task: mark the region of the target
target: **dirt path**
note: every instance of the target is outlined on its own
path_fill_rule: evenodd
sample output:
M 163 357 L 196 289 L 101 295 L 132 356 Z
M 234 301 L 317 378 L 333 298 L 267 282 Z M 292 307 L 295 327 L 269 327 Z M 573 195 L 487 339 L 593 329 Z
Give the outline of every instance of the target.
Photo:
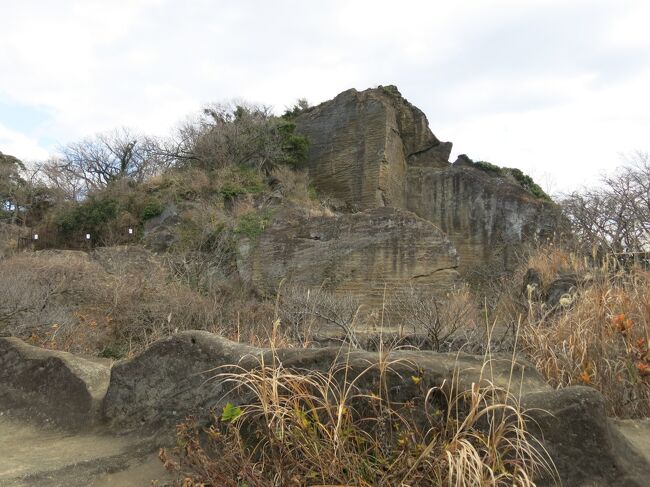
M 101 434 L 85 433 L 73 435 L 57 429 L 37 427 L 0 416 L 0 485 L 8 487 L 131 487 L 150 486 L 153 479 L 163 482 L 170 480 L 156 456 L 141 439 L 130 437 L 114 437 Z

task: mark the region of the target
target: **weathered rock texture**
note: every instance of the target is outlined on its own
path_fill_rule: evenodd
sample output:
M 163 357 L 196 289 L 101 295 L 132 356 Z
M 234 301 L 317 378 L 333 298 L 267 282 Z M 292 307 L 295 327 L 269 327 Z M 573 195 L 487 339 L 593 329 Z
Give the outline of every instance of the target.
M 273 294 L 284 277 L 293 283 L 310 287 L 324 286 L 338 293 L 357 296 L 365 303 L 380 303 L 386 290 L 392 294 L 409 286 L 438 290 L 449 288 L 458 280 L 456 251 L 445 234 L 434 225 L 410 212 L 390 207 L 382 207 L 362 212 L 332 216 L 309 217 L 297 212 L 286 212 L 277 216 L 263 234 L 250 256 L 251 278 L 257 288 Z
M 343 349 L 336 347 L 316 349 L 278 349 L 274 352 L 233 342 L 212 333 L 190 330 L 159 341 L 144 353 L 130 360 L 120 362 L 113 367 L 110 384 L 104 404 L 105 417 L 119 429 L 148 427 L 172 426 L 189 414 L 208 419 L 209 407 L 221 408 L 228 402 L 242 401 L 218 375 L 233 369 L 226 366 L 236 366 L 249 370 L 263 363 L 270 364 L 277 362 L 288 368 L 326 372 L 336 363 L 345 364 L 350 377 L 372 368 L 364 374 L 363 383 L 371 384 L 379 378 L 379 353 Z M 459 353 L 437 353 L 426 351 L 398 351 L 391 354 L 391 370 L 383 376 L 398 394 L 397 400 L 407 400 L 419 390 L 412 381 L 403 379 L 416 374 L 422 377 L 421 387 L 441 386 L 444 382 L 449 385 L 457 372 L 458 387 L 464 389 L 481 380 L 484 362 L 482 357 Z M 523 361 L 514 366 L 512 389 L 536 392 L 550 389 L 530 363 Z M 511 377 L 510 370 L 511 364 L 510 355 L 496 356 L 492 365 L 494 383 L 505 388 Z
M 451 144 L 440 142 L 429 129 L 427 119 L 421 111 L 402 98 L 392 86 L 359 92 L 353 89 L 345 91 L 332 100 L 310 110 L 298 118 L 298 129 L 310 139 L 309 165 L 310 177 L 317 188 L 358 208 L 365 209 L 381 206 L 405 207 L 407 163 L 432 165 L 445 164 L 449 156 Z
M 57 424 L 73 428 L 92 424 L 98 420 L 102 402 L 109 383 L 110 368 L 103 364 L 86 360 L 68 353 L 45 350 L 28 345 L 16 338 L 0 338 L 0 410 L 16 409 L 27 412 L 33 419 L 42 416 Z
M 484 263 L 508 264 L 513 252 L 522 241 L 532 239 L 552 227 L 552 204 L 537 198 L 509 179 L 488 174 L 473 166 L 469 159 L 462 159 L 453 165 L 448 162 L 452 143 L 439 141 L 430 130 L 425 115 L 401 96 L 395 87 L 390 86 L 362 91 L 350 90 L 301 114 L 296 120 L 298 131 L 310 138 L 309 169 L 311 182 L 321 193 L 345 200 L 350 206 L 365 209 L 384 206 L 390 206 L 407 209 L 430 221 L 448 233 L 460 256 L 460 269 L 466 271 Z
M 492 175 L 470 165 L 454 164 L 443 167 L 409 167 L 408 174 L 407 208 L 422 217 L 438 225 L 449 237 L 456 247 L 460 257 L 459 266 L 461 273 L 465 274 L 481 265 L 491 263 L 510 267 L 516 250 L 526 241 L 530 242 L 552 234 L 555 222 L 553 204 L 534 196 L 505 177 Z

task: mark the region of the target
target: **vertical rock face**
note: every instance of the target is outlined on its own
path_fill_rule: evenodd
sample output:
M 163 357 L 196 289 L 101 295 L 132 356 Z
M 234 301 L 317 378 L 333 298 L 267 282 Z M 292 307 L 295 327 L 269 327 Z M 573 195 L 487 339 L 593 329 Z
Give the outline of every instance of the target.
M 424 167 L 409 167 L 408 174 L 407 208 L 422 217 L 434 223 L 444 231 L 455 245 L 460 256 L 459 271 L 466 275 L 481 265 L 492 263 L 509 268 L 521 243 L 538 239 L 552 232 L 554 224 L 552 204 L 534 196 L 504 177 L 490 175 L 469 165 L 455 164 L 444 168 Z
M 509 265 L 513 255 L 522 242 L 533 239 L 552 230 L 554 205 L 533 195 L 510 178 L 488 173 L 478 168 L 467 158 L 461 158 L 453 165 L 448 162 L 452 143 L 439 141 L 430 130 L 425 115 L 402 97 L 395 87 L 390 86 L 362 91 L 349 90 L 328 101 L 301 114 L 296 121 L 298 130 L 310 138 L 309 170 L 311 182 L 320 193 L 342 199 L 353 207 L 364 209 L 386 206 L 407 209 L 428 220 L 448 234 L 460 257 L 459 269 L 467 272 L 478 264 Z
M 352 206 L 361 209 L 389 206 L 404 208 L 406 199 L 406 177 L 407 163 L 433 165 L 446 163 L 451 149 L 451 144 L 442 143 L 429 131 L 427 119 L 423 113 L 404 99 L 394 87 L 382 87 L 361 92 L 352 89 L 339 94 L 336 98 L 311 109 L 299 116 L 296 121 L 299 131 L 310 139 L 309 167 L 311 180 L 316 187 L 332 196 L 342 199 Z
M 322 286 L 335 292 L 357 296 L 366 304 L 380 304 L 384 296 L 384 285 L 389 293 L 394 293 L 411 286 L 437 290 L 450 288 L 458 279 L 456 251 L 445 234 L 432 224 L 410 212 L 393 208 L 377 208 L 358 213 L 310 218 L 297 214 L 286 214 L 278 216 L 260 238 L 251 255 L 251 277 L 257 288 L 271 294 L 275 292 L 280 281 L 285 278 L 293 283 L 315 288 Z

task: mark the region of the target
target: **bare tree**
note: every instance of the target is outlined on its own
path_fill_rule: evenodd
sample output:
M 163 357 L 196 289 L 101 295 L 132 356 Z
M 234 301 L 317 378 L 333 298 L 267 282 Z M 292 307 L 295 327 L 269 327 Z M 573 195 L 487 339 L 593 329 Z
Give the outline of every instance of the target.
M 360 306 L 358 300 L 349 295 L 343 296 L 337 295 L 321 288 L 310 289 L 300 286 L 291 285 L 280 290 L 278 312 L 281 322 L 289 325 L 295 339 L 306 339 L 305 335 L 322 325 L 329 325 L 341 331 L 343 335 L 343 340 L 355 348 L 362 348 L 354 328 Z
M 47 187 L 51 189 L 56 198 L 56 203 L 59 204 L 68 201 L 78 201 L 83 194 L 85 186 L 84 181 L 75 174 L 65 169 L 65 161 L 58 159 L 51 159 L 36 164 L 38 175 Z
M 648 251 L 650 242 L 650 159 L 647 153 L 636 152 L 628 158 L 625 165 L 612 175 L 604 176 L 599 187 L 574 192 L 564 197 L 561 202 L 564 213 L 571 223 L 575 235 L 581 244 L 587 247 L 602 249 L 613 253 Z
M 68 178 L 75 178 L 83 183 L 86 191 L 104 187 L 117 179 L 126 178 L 139 182 L 163 168 L 170 163 L 170 158 L 161 150 L 160 145 L 156 139 L 136 134 L 128 129 L 123 128 L 84 139 L 78 142 L 69 144 L 61 148 L 62 157 L 57 163 L 57 167 L 62 171 L 68 174 Z
M 475 327 L 475 319 L 476 309 L 469 292 L 466 288 L 452 291 L 443 296 L 421 288 L 410 287 L 397 295 L 391 305 L 392 310 L 397 316 L 397 320 L 412 327 L 416 333 L 424 333 L 434 351 L 440 351 L 445 344 L 461 329 L 468 330 Z

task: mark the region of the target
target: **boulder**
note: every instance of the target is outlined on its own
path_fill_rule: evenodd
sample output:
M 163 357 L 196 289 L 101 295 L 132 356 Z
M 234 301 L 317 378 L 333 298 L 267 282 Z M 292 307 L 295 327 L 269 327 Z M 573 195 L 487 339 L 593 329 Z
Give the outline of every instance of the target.
M 144 226 L 144 241 L 148 247 L 155 251 L 162 252 L 168 250 L 177 240 L 175 229 L 181 220 L 180 216 L 179 209 L 176 205 L 170 204 L 165 208 L 161 214 L 147 221 Z
M 603 397 L 599 392 L 592 388 L 581 386 L 576 386 L 563 389 L 533 393 L 523 396 L 522 405 L 528 410 L 530 431 L 540 440 L 554 462 L 563 485 L 572 486 L 600 486 L 641 487 L 645 485 L 650 477 L 650 463 L 647 456 L 639 452 L 614 423 L 607 419 Z M 538 482 L 538 485 L 555 485 L 552 478 Z
M 371 393 L 381 383 L 394 403 L 416 400 L 433 387 L 448 388 L 453 382 L 459 390 L 470 390 L 473 384 L 490 381 L 517 394 L 526 413 L 529 431 L 553 460 L 561 484 L 575 486 L 643 486 L 650 477 L 650 456 L 647 452 L 649 424 L 645 421 L 612 421 L 606 417 L 603 397 L 594 389 L 580 386 L 552 390 L 530 363 L 518 358 L 512 366 L 512 355 L 493 354 L 488 368 L 483 357 L 457 353 L 437 353 L 428 351 L 398 350 L 390 353 L 390 367 L 386 367 L 386 355 L 337 347 L 317 349 L 261 349 L 234 342 L 208 332 L 190 331 L 159 340 L 141 354 L 113 365 L 107 385 L 108 367 L 64 353 L 38 349 L 13 338 L 0 338 L 0 407 L 3 413 L 20 409 L 28 418 L 46 417 L 61 425 L 76 428 L 96 424 L 101 403 L 105 430 L 122 434 L 136 431 L 141 439 L 155 433 L 160 440 L 173 437 L 176 424 L 191 414 L 200 422 L 208 423 L 211 409 L 218 413 L 228 402 L 244 404 L 251 399 L 245 391 L 237 390 L 219 373 L 236 370 L 249 370 L 274 361 L 293 371 L 328 371 L 335 364 L 348 381 L 354 380 L 363 393 Z M 556 485 L 557 478 L 540 478 L 536 485 Z
M 450 289 L 458 280 L 456 251 L 445 234 L 432 224 L 410 212 L 390 207 L 381 207 L 359 213 L 312 217 L 298 212 L 287 212 L 277 215 L 249 254 L 251 280 L 260 291 L 273 295 L 282 280 L 308 287 L 324 286 L 336 293 L 356 296 L 365 304 L 380 304 L 385 292 L 394 293 L 411 286 L 435 290 Z
M 580 277 L 574 273 L 561 273 L 546 287 L 544 296 L 547 306 L 551 307 L 555 307 L 563 303 L 572 303 L 577 292 Z
M 104 363 L 86 360 L 68 353 L 46 350 L 28 345 L 18 338 L 4 337 L 0 339 L 0 410 L 15 410 L 33 419 L 37 418 L 69 428 L 78 428 L 96 423 L 100 419 L 101 405 L 108 387 L 110 374 L 108 366 Z
M 393 351 L 390 355 L 391 366 L 387 370 L 381 366 L 382 360 L 380 353 L 337 348 L 309 349 L 259 349 L 236 343 L 206 332 L 191 331 L 178 334 L 155 343 L 143 354 L 114 366 L 104 408 L 106 418 L 114 429 L 146 431 L 153 427 L 172 431 L 175 423 L 189 414 L 201 421 L 208 422 L 210 409 L 220 412 L 226 403 L 240 404 L 247 401 L 247 394 L 235 391 L 218 373 L 233 370 L 231 366 L 246 370 L 275 361 L 290 369 L 328 371 L 333 364 L 345 365 L 346 379 L 355 381 L 362 390 L 373 391 L 381 379 L 393 401 L 404 402 L 419 396 L 431 387 L 445 387 L 456 380 L 460 390 L 469 390 L 471 385 L 489 379 L 500 387 L 510 385 L 510 391 L 519 395 L 522 404 L 527 410 L 529 430 L 554 461 L 562 485 L 581 486 L 643 486 L 650 473 L 648 457 L 639 448 L 648 442 L 635 429 L 635 423 L 615 424 L 606 417 L 603 398 L 597 390 L 581 386 L 552 390 L 529 362 L 519 359 L 511 370 L 511 355 L 493 355 L 489 372 L 484 366 L 484 357 L 457 353 L 448 354 L 425 351 Z M 538 479 L 537 485 L 556 485 L 557 478 Z M 409 378 L 413 376 L 420 377 L 418 386 Z M 625 428 L 634 432 L 626 434 Z
M 557 308 L 559 306 L 568 306 L 573 303 L 576 298 L 579 286 L 584 286 L 589 285 L 592 278 L 590 274 L 581 275 L 571 272 L 560 272 L 549 282 L 543 283 L 540 272 L 533 268 L 529 268 L 526 273 L 523 280 L 522 293 L 526 299 L 530 298 L 531 300 L 541 302 L 550 310 Z

